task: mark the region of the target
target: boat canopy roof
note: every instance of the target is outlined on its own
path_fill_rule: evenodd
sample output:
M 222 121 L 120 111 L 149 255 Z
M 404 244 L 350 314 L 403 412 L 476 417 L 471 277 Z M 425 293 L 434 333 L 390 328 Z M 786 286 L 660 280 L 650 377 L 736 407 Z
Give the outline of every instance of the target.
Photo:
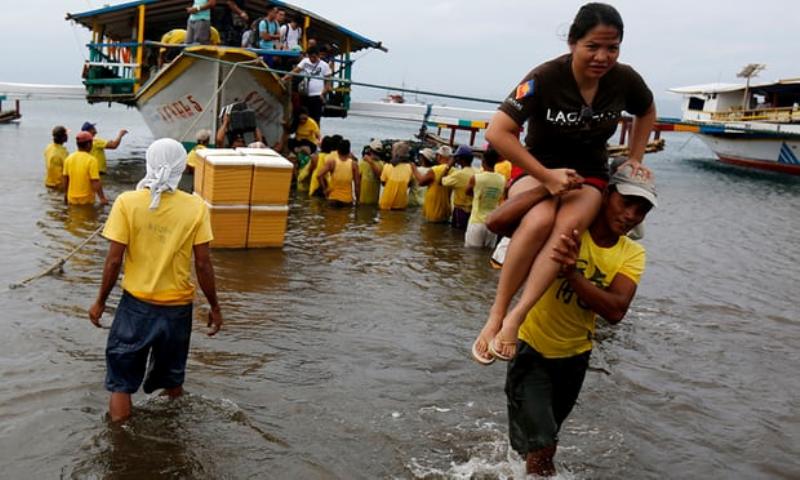
M 711 83 L 707 84 L 672 88 L 668 90 L 672 92 L 685 95 L 719 93 L 743 92 L 746 88 L 746 84 L 720 83 Z M 749 85 L 749 91 L 755 93 L 796 93 L 800 92 L 800 78 L 790 78 L 773 82 L 752 84 Z
M 65 19 L 74 21 L 91 30 L 96 25 L 104 27 L 105 36 L 118 41 L 127 41 L 133 38 L 139 6 L 145 6 L 145 39 L 150 40 L 159 40 L 162 35 L 175 28 L 185 28 L 187 17 L 186 9 L 189 4 L 188 0 L 135 0 L 115 5 L 79 13 L 68 13 Z M 374 41 L 304 9 L 285 2 L 273 0 L 270 3 L 286 10 L 289 16 L 310 18 L 309 35 L 317 39 L 320 45 L 328 44 L 335 45 L 339 51 L 345 51 L 349 45 L 350 53 L 369 47 L 387 51 L 380 41 Z M 244 8 L 250 15 L 252 20 L 266 15 L 267 4 L 266 0 L 245 0 Z

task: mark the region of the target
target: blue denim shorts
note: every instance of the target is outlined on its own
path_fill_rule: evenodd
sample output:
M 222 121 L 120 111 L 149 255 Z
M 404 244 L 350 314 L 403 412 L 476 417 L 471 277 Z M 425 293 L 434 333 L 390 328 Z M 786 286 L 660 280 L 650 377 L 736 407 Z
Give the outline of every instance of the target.
M 137 299 L 128 292 L 124 292 L 118 307 L 109 333 L 106 350 L 107 372 L 105 382 L 106 389 L 111 392 L 135 393 L 144 380 L 144 392 L 149 393 L 161 388 L 174 388 L 183 385 L 185 374 L 185 367 L 188 355 L 192 322 L 192 304 L 177 306 L 163 306 L 151 304 Z

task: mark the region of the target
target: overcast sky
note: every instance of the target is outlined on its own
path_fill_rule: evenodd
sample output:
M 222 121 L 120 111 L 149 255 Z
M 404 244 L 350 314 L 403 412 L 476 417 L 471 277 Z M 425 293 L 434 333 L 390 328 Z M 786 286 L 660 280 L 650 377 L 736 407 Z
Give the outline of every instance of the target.
M 354 80 L 500 99 L 534 66 L 567 51 L 564 38 L 569 25 L 583 0 L 496 0 L 491 2 L 471 0 L 407 0 L 403 1 L 309 0 L 293 2 L 374 40 L 381 40 L 390 50 L 356 54 Z M 621 13 L 626 26 L 620 60 L 638 69 L 653 90 L 662 113 L 675 114 L 674 96 L 665 91 L 670 87 L 721 81 L 736 82 L 735 74 L 747 63 L 766 63 L 768 67 L 759 80 L 800 77 L 800 44 L 794 38 L 800 16 L 800 0 L 762 0 L 758 2 L 735 0 L 623 0 L 611 2 Z M 13 82 L 78 84 L 89 31 L 64 20 L 65 12 L 82 12 L 109 3 L 95 0 L 25 0 L 5 9 L 0 19 L 0 81 Z M 376 92 L 356 92 L 362 96 L 375 96 Z

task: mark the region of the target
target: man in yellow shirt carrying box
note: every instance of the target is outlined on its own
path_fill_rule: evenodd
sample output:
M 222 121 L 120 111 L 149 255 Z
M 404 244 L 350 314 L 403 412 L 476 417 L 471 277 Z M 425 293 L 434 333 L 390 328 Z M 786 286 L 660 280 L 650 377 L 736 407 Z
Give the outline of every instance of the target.
M 137 190 L 123 193 L 116 200 L 103 231 L 110 244 L 98 297 L 88 312 L 92 324 L 99 327 L 106 301 L 117 280 L 124 260 L 123 293 L 109 333 L 106 350 L 106 389 L 111 392 L 109 412 L 112 421 L 126 420 L 131 414 L 131 397 L 143 382 L 146 394 L 162 388 L 171 399 L 182 395 L 192 324 L 192 311 L 195 288 L 191 281 L 191 260 L 193 255 L 197 280 L 211 307 L 208 318 L 209 336 L 216 334 L 222 326 L 223 321 L 216 293 L 214 273 L 210 257 L 209 242 L 213 239 L 208 208 L 200 197 L 177 190 L 177 186 L 185 167 L 186 153 L 180 142 L 167 138 L 156 140 L 146 151 L 146 176 L 137 186 Z

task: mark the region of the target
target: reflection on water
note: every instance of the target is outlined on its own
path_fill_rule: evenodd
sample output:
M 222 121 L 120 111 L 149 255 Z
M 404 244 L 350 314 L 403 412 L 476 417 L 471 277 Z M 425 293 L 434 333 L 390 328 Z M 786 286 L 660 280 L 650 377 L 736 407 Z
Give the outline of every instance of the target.
M 96 295 L 107 245 L 101 238 L 90 243 L 59 272 L 20 290 L 0 293 L 3 335 L 0 352 L 0 461 L 8 478 L 424 478 L 522 478 L 521 464 L 507 444 L 503 364 L 482 368 L 470 361 L 468 347 L 486 314 L 499 273 L 488 267 L 488 252 L 463 249 L 463 233 L 423 222 L 420 211 L 380 212 L 374 207 L 332 209 L 320 200 L 293 196 L 286 243 L 282 250 L 213 251 L 226 325 L 216 338 L 204 336 L 206 306 L 198 301 L 187 379 L 188 397 L 175 402 L 137 394 L 134 419 L 124 428 L 109 427 L 104 418 L 108 394 L 103 390 L 105 331 L 89 326 L 85 312 Z M 667 151 L 649 158 L 660 185 L 660 207 L 648 220 L 648 267 L 631 312 L 619 327 L 600 325 L 591 363 L 611 374 L 589 373 L 578 406 L 565 425 L 557 459 L 563 478 L 741 478 L 790 477 L 796 473 L 799 397 L 796 299 L 800 187 L 794 180 L 717 165 L 699 145 L 678 154 Z M 64 206 L 60 194 L 42 191 L 41 149 L 49 137 L 51 109 L 31 104 L 23 126 L 0 129 L 1 158 L 16 175 L 0 179 L 6 202 L 0 202 L 0 270 L 7 283 L 33 275 L 70 251 L 101 224 L 109 209 L 75 209 Z M 102 181 L 110 198 L 132 187 L 143 174 L 143 153 L 151 138 L 137 120 L 120 109 L 63 108 L 68 126 L 95 117 L 106 128 L 132 130 L 121 149 L 109 155 L 110 172 Z M 339 130 L 359 145 L 394 128 L 377 122 L 326 121 L 323 128 Z M 119 289 L 112 294 L 104 323 L 110 323 Z

